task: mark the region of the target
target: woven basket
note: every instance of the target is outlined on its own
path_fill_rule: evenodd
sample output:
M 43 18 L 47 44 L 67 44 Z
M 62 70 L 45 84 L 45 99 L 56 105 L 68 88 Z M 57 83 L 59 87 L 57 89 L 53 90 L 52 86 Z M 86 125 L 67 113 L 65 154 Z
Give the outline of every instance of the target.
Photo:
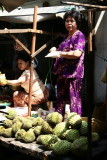
M 92 127 L 92 131 L 95 132 L 99 133 L 100 134 L 105 134 L 103 133 L 107 132 L 106 128 L 106 124 L 103 122 L 97 119 L 93 118 L 91 118 L 92 122 L 91 120 Z M 88 117 L 82 117 L 83 122 L 84 121 L 87 121 L 88 123 Z

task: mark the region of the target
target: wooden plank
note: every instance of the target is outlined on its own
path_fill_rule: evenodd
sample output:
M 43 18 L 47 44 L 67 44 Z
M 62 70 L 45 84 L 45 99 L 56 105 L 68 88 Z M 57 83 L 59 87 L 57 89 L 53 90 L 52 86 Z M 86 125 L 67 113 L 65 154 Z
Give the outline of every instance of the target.
M 7 138 L 0 136 L 0 143 L 2 146 L 9 147 L 10 142 L 13 141 L 14 141 L 15 138 Z
M 39 160 L 56 160 L 54 159 L 59 160 L 74 160 L 76 157 L 71 154 L 70 154 L 66 156 L 58 156 L 56 155 L 51 151 L 46 150 L 43 145 L 40 145 L 35 142 L 37 141 L 30 143 L 23 143 L 19 141 L 16 141 L 15 138 L 7 138 L 0 136 L 0 146 L 4 146 L 5 147 L 14 150 L 12 151 L 16 151 L 20 153 L 25 153 L 23 154 L 27 155 L 37 158 Z M 107 151 L 107 134 L 106 134 L 97 142 L 99 143 L 94 144 L 92 147 L 92 158 L 96 158 L 95 157 L 100 155 Z M 86 158 L 85 156 L 84 158 Z M 79 159 L 81 159 L 80 157 Z

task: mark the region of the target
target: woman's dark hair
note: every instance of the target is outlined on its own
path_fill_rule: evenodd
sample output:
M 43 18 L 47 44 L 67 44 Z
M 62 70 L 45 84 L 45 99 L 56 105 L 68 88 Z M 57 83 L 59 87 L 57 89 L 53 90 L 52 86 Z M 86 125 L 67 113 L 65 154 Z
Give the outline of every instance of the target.
M 66 20 L 69 16 L 75 19 L 76 22 L 78 27 L 79 27 L 81 19 L 81 16 L 80 11 L 78 11 L 74 8 L 72 9 L 71 10 L 66 12 L 63 18 L 64 22 L 66 21 Z
M 28 61 L 30 65 L 31 63 L 31 56 L 27 53 L 25 51 L 21 51 L 20 54 L 19 52 L 16 60 L 18 61 L 19 59 L 24 61 L 27 62 Z

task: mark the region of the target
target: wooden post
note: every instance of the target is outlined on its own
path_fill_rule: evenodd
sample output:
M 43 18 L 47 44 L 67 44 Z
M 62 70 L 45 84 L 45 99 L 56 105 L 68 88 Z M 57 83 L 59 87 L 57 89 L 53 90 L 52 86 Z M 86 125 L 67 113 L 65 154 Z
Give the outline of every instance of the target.
M 92 11 L 90 10 L 88 10 L 88 48 L 87 63 L 87 95 L 88 99 L 87 99 L 88 115 L 88 158 L 87 156 L 88 160 L 91 160 L 92 156 L 92 146 L 91 137 L 92 139 L 91 134 L 92 129 L 91 126 L 91 115 L 93 96 L 92 98 L 93 94 L 92 87 L 93 75 L 91 71 L 93 66 L 93 61 L 91 61 L 92 59 L 93 54 L 92 53 L 92 22 L 93 24 L 92 20 L 93 22 L 92 17 Z
M 89 31 L 88 38 L 88 53 L 92 52 L 92 25 L 93 21 L 92 23 L 93 20 L 92 15 L 92 11 L 90 10 L 88 10 L 88 33 Z
M 32 91 L 32 87 L 33 73 L 33 66 L 34 68 L 33 64 L 34 60 L 32 58 L 30 69 L 30 76 L 29 89 L 29 99 L 28 112 L 29 117 L 31 114 L 31 101 Z M 33 23 L 33 29 L 35 29 L 36 31 L 37 23 L 37 18 L 38 6 L 35 6 L 34 9 Z M 35 51 L 36 37 L 36 33 L 33 33 L 32 38 L 31 54 L 31 58 L 32 56 L 32 55 Z

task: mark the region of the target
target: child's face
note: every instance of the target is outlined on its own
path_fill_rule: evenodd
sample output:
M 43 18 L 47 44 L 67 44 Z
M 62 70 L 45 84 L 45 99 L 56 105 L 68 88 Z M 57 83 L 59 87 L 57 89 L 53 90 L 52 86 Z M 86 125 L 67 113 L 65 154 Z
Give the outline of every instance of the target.
M 28 61 L 26 62 L 20 59 L 18 59 L 17 64 L 18 62 L 18 67 L 20 70 L 24 70 L 29 69 L 29 62 Z
M 65 26 L 68 32 L 75 32 L 77 29 L 77 24 L 75 19 L 70 16 L 69 15 L 65 21 Z

